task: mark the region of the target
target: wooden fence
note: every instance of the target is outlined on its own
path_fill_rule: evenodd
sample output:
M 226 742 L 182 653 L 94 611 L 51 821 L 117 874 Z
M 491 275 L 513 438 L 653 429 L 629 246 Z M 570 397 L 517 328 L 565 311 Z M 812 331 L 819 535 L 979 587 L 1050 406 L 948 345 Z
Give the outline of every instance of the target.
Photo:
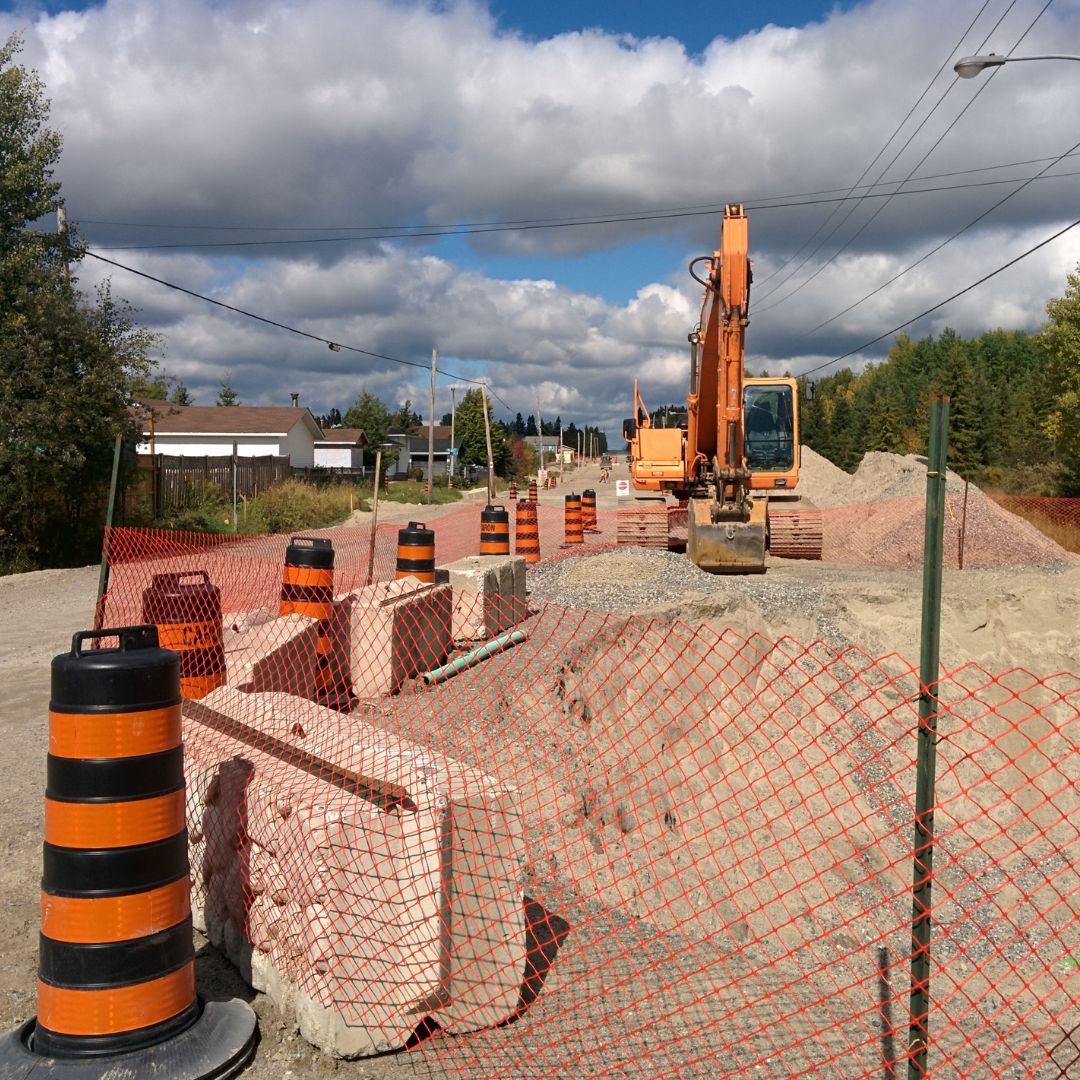
M 210 456 L 179 456 L 159 454 L 154 456 L 138 454 L 136 475 L 131 490 L 131 496 L 152 499 L 154 515 L 198 504 L 206 486 L 215 485 L 232 496 L 234 459 L 232 455 Z M 253 457 L 239 456 L 235 458 L 236 495 L 249 497 L 291 477 L 289 456 L 266 455 Z

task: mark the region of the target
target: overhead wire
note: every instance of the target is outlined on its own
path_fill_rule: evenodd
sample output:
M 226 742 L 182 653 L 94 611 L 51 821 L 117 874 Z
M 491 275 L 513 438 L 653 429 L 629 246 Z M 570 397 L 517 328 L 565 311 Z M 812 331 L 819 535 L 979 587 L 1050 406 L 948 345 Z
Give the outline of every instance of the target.
M 350 345 L 343 342 L 318 335 L 279 321 L 224 302 L 108 258 L 89 249 L 82 249 L 84 255 L 186 295 L 262 323 L 326 345 L 335 351 L 342 350 L 426 371 L 431 371 L 431 365 L 400 358 Z M 481 385 L 506 408 L 510 409 L 508 403 L 491 388 L 487 381 L 463 376 L 435 366 L 436 372 L 457 381 Z
M 1054 241 L 1080 224 L 1080 218 L 1074 221 L 969 285 L 907 320 L 852 349 L 819 365 L 801 373 L 799 377 L 813 374 L 857 354 L 938 310 L 959 297 L 964 295 Z
M 459 226 L 457 231 L 448 231 L 443 227 L 404 233 L 371 234 L 362 236 L 309 237 L 275 240 L 221 241 L 202 243 L 183 242 L 159 244 L 109 245 L 109 251 L 199 250 L 225 248 L 288 246 L 385 240 L 444 238 L 492 233 L 564 228 L 705 216 L 716 216 L 723 213 L 723 206 L 707 209 L 644 212 L 633 216 L 550 221 L 516 225 L 509 223 L 479 227 Z M 792 208 L 836 202 L 889 199 L 900 196 L 923 195 L 1016 183 L 1028 179 L 1055 179 L 1077 174 L 1061 172 L 1052 177 L 1043 177 L 1042 172 L 1034 178 L 1011 178 L 907 189 L 902 191 L 872 192 L 854 196 L 796 198 L 783 202 L 743 202 L 747 209 L 758 211 Z M 1024 163 L 1019 162 L 987 167 L 979 170 L 964 170 L 939 175 L 946 177 L 970 172 L 1011 167 Z M 921 177 L 915 181 L 921 183 L 933 177 Z M 1031 159 L 1035 162 L 1049 159 Z
M 424 223 L 302 226 L 298 225 L 257 225 L 228 223 L 209 224 L 187 223 L 140 222 L 79 218 L 81 224 L 140 229 L 155 229 L 177 231 L 261 232 L 360 232 L 378 230 L 408 231 L 423 228 L 451 231 L 477 227 L 512 227 L 520 225 L 574 222 L 588 224 L 601 217 L 605 219 L 645 213 L 666 214 L 699 211 L 720 211 L 732 201 L 740 201 L 752 209 L 770 203 L 801 199 L 899 183 L 897 180 L 883 179 L 875 183 L 766 196 L 744 197 L 737 200 L 728 199 L 711 203 L 652 209 L 648 211 L 610 211 L 595 215 L 567 215 L 549 218 L 516 219 L 442 224 Z M 918 178 L 920 182 L 1043 163 L 1054 159 L 1048 156 L 928 174 Z
M 855 191 L 901 130 L 927 95 L 955 52 L 989 5 L 990 0 L 984 0 L 983 4 L 925 87 L 908 111 L 863 170 L 856 182 L 847 191 L 848 196 Z M 776 270 L 762 278 L 758 285 L 758 290 L 785 268 L 811 243 L 828 224 L 839 210 L 838 205 L 817 227 L 811 234 Z M 766 297 L 774 292 L 802 268 L 853 212 L 854 207 L 823 240 L 784 279 L 765 293 Z M 917 130 L 901 148 L 901 152 L 910 142 Z M 879 180 L 890 167 L 891 163 L 879 175 Z M 936 104 L 926 118 L 933 114 Z
M 920 168 L 989 86 L 991 81 L 1000 69 L 994 69 L 982 84 L 909 172 L 897 191 L 880 203 L 875 210 L 835 252 L 792 291 L 761 310 L 768 310 L 781 304 L 795 295 L 809 284 L 843 253 L 886 208 L 905 183 L 909 182 Z M 1049 7 L 1054 0 L 1047 0 L 1043 7 L 1008 51 L 1013 51 L 1023 40 Z M 1014 4 L 1014 0 L 990 33 L 997 27 Z M 979 49 L 983 47 L 988 39 L 988 34 Z M 950 90 L 958 80 L 954 80 Z
M 851 237 L 803 281 L 790 291 L 759 310 L 766 311 L 778 306 L 801 291 L 841 254 L 866 227 L 893 200 L 890 196 L 875 212 Z M 895 164 L 934 115 L 959 81 L 959 76 L 955 76 L 928 112 L 878 175 L 878 181 Z M 804 267 L 824 245 L 852 216 L 858 209 L 858 201 L 787 277 L 767 293 L 766 297 L 771 296 Z M 898 187 L 898 192 L 950 131 L 956 123 L 988 85 L 988 81 L 982 84 L 958 116 L 952 122 Z M 978 14 L 950 52 L 932 80 L 931 85 L 945 68 L 974 24 L 986 8 L 985 2 Z M 979 52 L 1014 6 L 1017 0 L 1011 1 L 975 51 Z
M 863 296 L 840 311 L 798 336 L 797 341 L 807 337 L 835 321 L 882 291 L 928 259 L 961 235 L 978 224 L 1001 206 L 1043 175 L 1056 164 L 1070 154 L 1080 149 L 1080 141 L 1067 151 L 1049 163 L 1037 174 L 1029 178 L 948 237 L 926 252 L 922 256 Z

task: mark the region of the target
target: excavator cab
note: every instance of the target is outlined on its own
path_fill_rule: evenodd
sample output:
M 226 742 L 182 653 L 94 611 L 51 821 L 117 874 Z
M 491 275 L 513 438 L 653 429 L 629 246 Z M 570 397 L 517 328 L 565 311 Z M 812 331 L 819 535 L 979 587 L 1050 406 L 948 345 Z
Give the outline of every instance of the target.
M 798 478 L 798 417 L 796 401 L 797 388 L 793 379 L 767 378 L 751 378 L 744 382 L 744 450 L 747 466 L 751 473 L 751 488 L 757 490 L 794 489 Z

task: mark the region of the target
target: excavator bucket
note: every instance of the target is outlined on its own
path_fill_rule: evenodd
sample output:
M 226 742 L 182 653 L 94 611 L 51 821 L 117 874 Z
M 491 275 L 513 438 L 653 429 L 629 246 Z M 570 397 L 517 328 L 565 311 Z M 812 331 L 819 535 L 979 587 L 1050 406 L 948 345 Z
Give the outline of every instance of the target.
M 765 571 L 766 525 L 766 500 L 754 500 L 749 522 L 723 521 L 715 523 L 711 520 L 712 499 L 691 499 L 688 505 L 688 528 L 687 553 L 693 563 L 703 570 L 713 573 L 759 573 Z

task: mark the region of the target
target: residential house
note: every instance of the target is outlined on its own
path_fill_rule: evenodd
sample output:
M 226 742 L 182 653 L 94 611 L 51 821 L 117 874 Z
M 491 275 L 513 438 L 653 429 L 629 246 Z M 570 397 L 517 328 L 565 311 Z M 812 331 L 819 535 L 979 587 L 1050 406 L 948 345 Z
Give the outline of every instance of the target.
M 323 431 L 323 440 L 314 444 L 314 462 L 316 467 L 339 469 L 363 469 L 365 462 L 364 448 L 368 445 L 363 429 L 349 428 L 328 428 Z
M 410 469 L 421 469 L 423 479 L 427 479 L 429 444 L 429 428 L 423 427 L 416 433 L 389 433 L 386 440 L 400 448 L 397 462 L 388 467 L 387 472 L 390 478 L 404 479 Z M 452 454 L 450 425 L 435 425 L 433 430 L 434 440 L 433 460 L 435 477 L 449 475 L 449 464 Z M 459 437 L 455 441 L 455 448 L 460 451 L 461 441 Z M 460 465 L 455 465 L 455 474 L 461 474 Z
M 239 457 L 288 456 L 293 467 L 313 467 L 315 463 L 315 444 L 325 442 L 321 427 L 307 408 L 266 406 L 184 406 L 156 400 L 133 403 L 131 411 L 141 426 L 142 434 L 136 450 L 140 454 L 161 454 L 181 456 L 222 456 L 232 454 L 234 445 Z

